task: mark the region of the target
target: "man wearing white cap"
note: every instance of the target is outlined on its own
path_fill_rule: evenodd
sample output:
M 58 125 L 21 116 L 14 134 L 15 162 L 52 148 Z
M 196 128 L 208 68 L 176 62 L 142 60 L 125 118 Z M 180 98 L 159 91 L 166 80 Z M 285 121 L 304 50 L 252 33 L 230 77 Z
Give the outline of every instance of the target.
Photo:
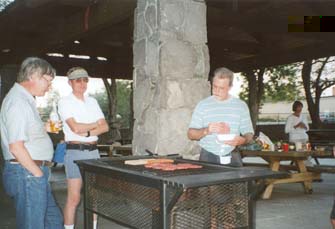
M 83 68 L 79 67 L 74 67 L 69 70 L 67 74 L 69 80 L 69 84 L 72 88 L 72 93 L 60 100 L 58 105 L 59 113 L 64 124 L 64 130 L 65 140 L 67 144 L 64 162 L 67 179 L 68 190 L 67 199 L 64 209 L 64 225 L 65 229 L 73 229 L 74 227 L 76 209 L 80 201 L 80 192 L 82 184 L 82 180 L 79 168 L 73 161 L 78 160 L 100 158 L 97 146 L 98 135 L 107 132 L 109 129 L 108 125 L 100 108 L 97 102 L 94 98 L 84 95 L 87 89 L 87 85 L 89 78 L 87 71 Z M 94 228 L 96 228 L 97 222 L 95 215 L 94 224 Z

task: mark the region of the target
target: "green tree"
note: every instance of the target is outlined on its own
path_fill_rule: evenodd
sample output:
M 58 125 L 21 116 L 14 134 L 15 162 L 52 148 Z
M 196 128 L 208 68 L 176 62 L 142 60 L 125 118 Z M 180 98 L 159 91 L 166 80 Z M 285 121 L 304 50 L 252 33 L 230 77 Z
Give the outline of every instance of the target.
M 7 6 L 13 2 L 15 1 L 13 0 L 1 0 L 0 3 L 0 12 L 6 8 Z
M 263 102 L 268 101 L 274 102 L 286 100 L 294 100 L 302 97 L 300 92 L 301 84 L 297 79 L 298 64 L 291 64 L 289 65 L 284 65 L 273 67 L 258 69 L 242 72 L 242 75 L 245 77 L 242 86 L 242 90 L 240 94 L 241 98 L 246 101 L 249 107 L 254 128 L 258 119 L 259 110 Z
M 130 99 L 131 91 L 131 82 L 133 81 L 125 80 L 124 80 L 117 81 L 117 113 L 121 115 L 121 122 L 123 127 L 125 127 L 130 128 L 131 120 L 132 119 L 131 114 L 131 109 L 130 105 L 131 103 Z
M 302 88 L 302 82 L 299 76 L 299 64 L 295 63 L 295 64 L 286 65 L 282 65 L 274 67 L 267 68 L 263 71 L 261 69 L 253 70 L 253 74 L 260 72 L 263 72 L 263 76 L 262 78 L 256 76 L 256 81 L 258 85 L 260 83 L 258 79 L 262 81 L 264 85 L 264 89 L 263 93 L 261 97 L 261 102 L 269 102 L 288 101 L 292 101 L 298 99 L 302 99 L 303 95 L 301 94 Z M 242 85 L 242 90 L 240 94 L 240 97 L 247 102 L 248 100 L 249 89 L 250 87 L 248 83 L 247 77 L 247 73 L 245 72 L 241 75 L 245 76 L 244 81 Z
M 89 95 L 95 98 L 97 101 L 100 107 L 106 118 L 108 117 L 109 113 L 108 114 L 108 109 L 109 103 L 106 91 L 105 89 L 100 89 L 102 90 L 96 91 L 96 92 L 91 94 L 91 92 Z
M 312 123 L 313 128 L 321 128 L 321 121 L 319 116 L 319 112 L 320 100 L 322 94 L 326 89 L 331 87 L 335 84 L 335 80 L 334 73 L 335 69 L 334 65 L 335 57 L 326 57 L 324 58 L 320 58 L 316 60 L 304 60 L 301 74 L 305 91 L 306 99 L 308 106 L 308 110 L 311 117 Z
M 131 81 L 127 80 L 117 80 L 116 83 L 116 89 L 117 103 L 116 110 L 117 114 L 121 116 L 121 117 L 118 116 L 119 120 L 121 124 L 121 127 L 127 128 L 131 127 L 129 125 L 131 117 L 130 116 L 131 111 L 130 107 Z M 102 110 L 105 115 L 105 117 L 109 117 L 110 116 L 109 111 L 109 102 L 107 92 L 105 88 L 92 94 L 89 94 L 93 97 L 96 98 Z
M 245 99 L 249 107 L 252 123 L 255 130 L 256 126 L 256 123 L 258 119 L 259 110 L 261 105 L 261 101 L 264 91 L 264 78 L 263 80 L 265 68 L 261 68 L 263 69 L 255 70 L 250 70 L 244 73 L 245 78 L 246 77 L 248 88 L 248 90 L 246 90 L 246 96 L 247 98 Z
M 299 64 L 295 63 L 296 64 L 282 65 L 280 66 L 267 68 L 265 75 L 267 76 L 268 80 L 265 82 L 264 99 L 265 102 L 276 102 L 285 100 L 287 101 L 291 101 L 303 98 L 302 91 L 302 85 L 300 77 L 298 76 L 299 68 Z

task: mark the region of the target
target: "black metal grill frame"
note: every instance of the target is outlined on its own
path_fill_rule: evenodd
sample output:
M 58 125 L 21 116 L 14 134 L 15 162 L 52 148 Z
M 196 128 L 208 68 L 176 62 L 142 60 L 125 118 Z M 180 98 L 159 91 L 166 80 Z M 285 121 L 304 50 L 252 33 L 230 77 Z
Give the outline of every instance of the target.
M 181 159 L 175 159 L 179 162 L 184 162 L 200 164 L 204 166 L 201 172 L 193 172 L 181 175 L 173 172 L 168 176 L 156 171 L 149 172 L 140 166 L 123 166 L 123 161 L 130 158 L 105 159 L 78 161 L 82 173 L 84 185 L 84 202 L 85 228 L 91 228 L 92 222 L 92 213 L 96 213 L 120 224 L 124 224 L 131 228 L 179 228 L 254 228 L 254 201 L 251 197 L 251 181 L 257 178 L 274 176 L 273 172 L 266 170 L 253 170 L 240 168 L 238 169 L 200 162 Z

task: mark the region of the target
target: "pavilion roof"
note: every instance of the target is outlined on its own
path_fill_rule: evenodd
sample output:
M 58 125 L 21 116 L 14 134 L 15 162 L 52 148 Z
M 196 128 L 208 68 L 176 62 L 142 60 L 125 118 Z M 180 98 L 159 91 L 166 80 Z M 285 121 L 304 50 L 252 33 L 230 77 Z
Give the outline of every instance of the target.
M 0 5 L 0 65 L 20 63 L 24 57 L 34 55 L 42 56 L 52 63 L 60 74 L 64 74 L 71 66 L 80 65 L 85 67 L 97 77 L 107 77 L 131 79 L 133 67 L 132 63 L 133 27 L 133 17 L 137 2 L 136 0 L 17 0 L 6 6 Z M 288 20 L 294 18 L 302 18 L 303 24 L 303 16 L 331 15 L 335 10 L 335 2 L 324 0 L 206 0 L 207 8 L 207 20 L 208 44 L 210 55 L 211 69 L 221 66 L 226 66 L 237 72 L 258 68 L 302 61 L 309 58 L 317 58 L 331 55 L 335 55 L 334 32 L 288 32 Z M 89 57 L 89 59 L 70 58 L 70 54 Z M 49 53 L 63 54 L 63 57 L 45 55 Z

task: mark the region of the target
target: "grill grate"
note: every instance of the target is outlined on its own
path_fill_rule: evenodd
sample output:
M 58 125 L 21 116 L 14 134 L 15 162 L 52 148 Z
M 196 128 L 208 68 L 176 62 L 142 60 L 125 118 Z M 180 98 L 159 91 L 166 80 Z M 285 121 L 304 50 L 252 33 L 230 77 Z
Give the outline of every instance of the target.
M 144 165 L 135 165 L 137 166 L 124 164 L 124 161 L 116 161 L 106 160 L 106 161 L 101 162 L 106 164 L 115 168 L 119 168 L 131 171 L 135 171 L 148 174 L 152 174 L 160 176 L 165 178 L 169 177 L 182 176 L 188 175 L 205 174 L 215 173 L 229 171 L 233 170 L 231 169 L 233 168 L 228 168 L 213 166 L 209 166 L 203 163 L 197 163 L 204 167 L 197 169 L 187 169 L 183 170 L 167 171 L 159 170 L 155 169 L 145 168 Z M 189 161 L 181 160 L 183 159 L 176 159 L 174 163 L 174 164 L 179 163 L 189 163 Z M 193 162 L 192 162 L 193 164 L 197 164 Z
M 246 182 L 236 182 L 238 183 L 223 184 L 204 187 L 185 189 L 172 209 L 169 220 L 170 224 L 170 228 L 178 229 L 189 228 L 199 229 L 210 228 L 223 228 L 227 229 L 234 228 L 248 228 L 248 187 Z M 160 228 L 160 211 L 160 190 L 158 189 L 145 186 L 110 177 L 100 174 L 85 172 L 86 208 L 135 228 L 147 229 L 156 228 Z

